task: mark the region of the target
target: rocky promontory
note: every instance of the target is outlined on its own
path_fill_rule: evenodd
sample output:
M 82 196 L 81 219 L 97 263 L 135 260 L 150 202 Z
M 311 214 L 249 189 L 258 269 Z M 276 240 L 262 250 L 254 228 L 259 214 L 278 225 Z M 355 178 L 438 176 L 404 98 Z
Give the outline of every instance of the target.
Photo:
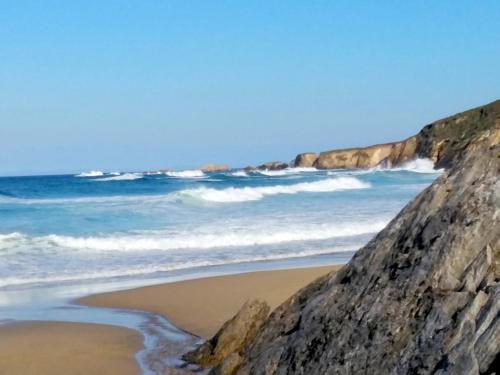
M 241 374 L 494 374 L 500 366 L 500 100 L 486 106 L 462 113 L 429 125 L 404 145 L 380 146 L 384 151 L 356 160 L 376 160 L 375 155 L 393 155 L 398 161 L 410 156 L 409 147 L 415 147 L 414 155 L 433 159 L 439 167 L 447 167 L 446 172 L 414 199 L 338 273 L 324 276 L 303 289 L 271 313 L 249 344 L 222 358 L 214 373 Z
M 436 168 L 449 167 L 464 147 L 469 138 L 483 131 L 485 126 L 479 120 L 481 116 L 481 110 L 474 109 L 435 122 L 426 126 L 416 135 L 401 141 L 358 148 L 341 149 L 322 152 L 318 155 L 314 153 L 305 153 L 297 155 L 294 163 L 294 167 L 315 167 L 319 169 L 342 169 L 371 168 L 379 165 L 396 166 L 415 158 L 428 158 L 435 162 Z

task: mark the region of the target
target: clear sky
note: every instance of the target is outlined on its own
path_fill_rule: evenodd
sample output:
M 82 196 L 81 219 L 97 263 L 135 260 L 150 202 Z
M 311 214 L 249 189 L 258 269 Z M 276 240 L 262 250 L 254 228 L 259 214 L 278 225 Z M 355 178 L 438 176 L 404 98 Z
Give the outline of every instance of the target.
M 498 99 L 500 95 L 500 1 L 415 1 L 190 1 L 186 0 L 150 1 L 4 1 L 0 2 L 0 175 L 70 172 L 94 169 L 107 170 L 139 170 L 159 168 L 188 168 L 211 162 L 241 166 L 272 160 L 291 160 L 297 152 L 316 151 L 397 140 L 413 134 L 429 121 Z

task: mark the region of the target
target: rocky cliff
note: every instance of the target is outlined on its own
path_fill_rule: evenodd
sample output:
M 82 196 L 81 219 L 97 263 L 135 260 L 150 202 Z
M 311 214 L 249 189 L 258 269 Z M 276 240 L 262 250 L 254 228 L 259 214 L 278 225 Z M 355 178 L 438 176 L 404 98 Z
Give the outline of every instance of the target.
M 233 354 L 214 371 L 230 367 L 227 373 L 254 374 L 491 374 L 500 367 L 500 144 L 500 100 L 487 106 L 460 114 L 427 126 L 416 137 L 415 153 L 434 159 L 438 165 L 449 168 L 443 175 L 405 207 L 391 223 L 363 248 L 358 251 L 349 264 L 336 274 L 326 275 L 303 289 L 274 311 L 248 346 L 238 352 L 238 362 L 235 366 Z
M 295 160 L 295 167 L 305 167 L 314 166 L 319 169 L 356 168 L 368 168 L 383 164 L 390 166 L 396 166 L 414 158 L 428 158 L 433 160 L 438 168 L 451 166 L 454 160 L 461 151 L 466 146 L 464 142 L 468 142 L 489 127 L 491 118 L 484 115 L 484 111 L 489 111 L 498 105 L 498 101 L 479 109 L 475 109 L 461 113 L 425 126 L 418 134 L 402 141 L 359 148 L 342 149 L 323 152 L 316 156 L 312 153 L 298 154 Z
M 417 144 L 416 137 L 411 137 L 403 141 L 392 143 L 371 146 L 363 148 L 358 148 L 344 149 L 325 152 L 320 153 L 319 157 L 313 162 L 313 166 L 319 169 L 329 169 L 346 168 L 350 169 L 359 168 L 367 168 L 374 167 L 382 163 L 389 165 L 396 165 L 414 158 Z

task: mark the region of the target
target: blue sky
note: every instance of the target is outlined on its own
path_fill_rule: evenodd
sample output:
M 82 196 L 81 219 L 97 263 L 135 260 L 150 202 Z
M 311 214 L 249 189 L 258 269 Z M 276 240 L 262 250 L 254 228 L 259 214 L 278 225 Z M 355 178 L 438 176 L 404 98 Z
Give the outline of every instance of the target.
M 323 150 L 397 140 L 413 134 L 428 122 L 500 98 L 500 32 L 500 2 L 492 1 L 92 1 L 4 1 L 0 3 L 0 169 L 1 175 L 70 172 L 94 169 L 109 170 L 139 170 L 161 168 L 188 168 L 211 162 L 241 166 L 272 160 L 290 160 L 298 152 Z

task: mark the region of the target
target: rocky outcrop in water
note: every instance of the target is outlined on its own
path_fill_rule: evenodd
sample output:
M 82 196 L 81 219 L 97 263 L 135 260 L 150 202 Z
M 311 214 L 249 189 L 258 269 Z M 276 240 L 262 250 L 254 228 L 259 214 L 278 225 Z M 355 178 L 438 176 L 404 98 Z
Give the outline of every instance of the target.
M 200 168 L 201 171 L 204 172 L 223 172 L 231 170 L 229 169 L 231 168 L 227 165 L 223 165 L 209 164 Z
M 428 188 L 407 205 L 393 221 L 354 256 L 350 263 L 337 273 L 324 276 L 297 293 L 273 312 L 250 343 L 238 353 L 238 374 L 491 374 L 500 367 L 500 128 L 500 100 L 487 106 L 460 114 L 427 126 L 417 137 L 416 152 L 450 168 Z
M 295 159 L 294 164 L 295 167 L 313 167 L 314 164 L 318 156 L 316 153 L 309 152 L 307 153 L 298 154 Z
M 287 163 L 276 161 L 272 162 L 268 162 L 261 165 L 257 167 L 257 169 L 262 170 L 268 170 L 273 171 L 282 170 L 288 168 L 289 166 Z

